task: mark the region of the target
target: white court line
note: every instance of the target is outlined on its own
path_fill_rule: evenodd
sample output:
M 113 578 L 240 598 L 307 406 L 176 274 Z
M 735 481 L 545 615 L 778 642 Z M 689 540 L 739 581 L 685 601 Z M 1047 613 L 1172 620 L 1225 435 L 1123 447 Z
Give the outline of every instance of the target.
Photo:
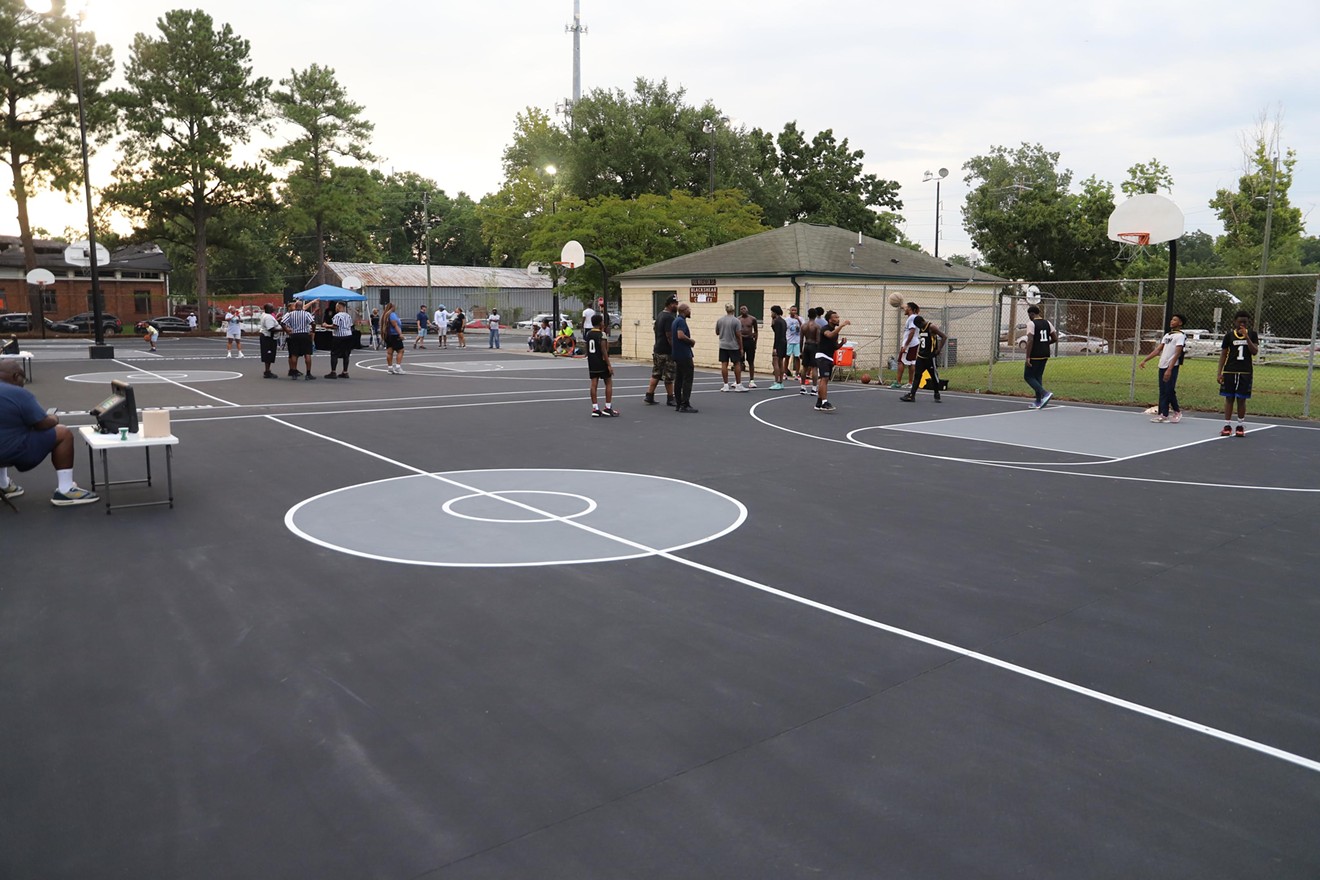
M 749 413 L 754 419 L 769 428 L 813 440 L 932 460 L 1038 473 L 1048 473 L 1072 477 L 1186 487 L 1237 489 L 1272 492 L 1311 494 L 1320 493 L 1320 488 L 1263 486 L 1250 484 L 1200 482 L 1054 469 L 1062 465 L 1038 466 L 1027 463 L 1012 463 L 944 455 L 876 445 L 853 439 L 838 439 L 816 435 L 776 424 L 760 416 L 756 411 L 761 405 L 776 400 L 771 398 L 754 404 Z M 1271 424 L 1254 423 L 1248 434 L 1267 428 L 1290 427 Z M 1211 440 L 1226 439 L 1212 436 Z
M 153 376 L 161 381 L 187 390 L 230 407 L 234 407 L 238 405 L 167 377 L 138 365 L 135 365 L 116 359 L 112 362 L 119 364 L 129 370 Z
M 867 430 L 887 430 L 931 437 L 936 437 L 967 442 L 976 442 L 1009 446 L 1016 448 L 1053 452 L 1084 456 L 1101 460 L 1093 462 L 1080 462 L 1074 464 L 1081 465 L 1107 464 L 1119 460 L 1114 457 L 1062 448 L 1037 446 L 1006 440 L 938 433 L 916 429 L 910 426 L 918 424 L 931 424 L 940 420 L 932 420 L 922 423 L 908 423 L 892 425 L 876 425 L 855 429 L 846 435 L 848 439 L 853 440 L 855 435 Z M 1046 464 L 1063 466 L 1075 463 L 1050 462 Z M 864 441 L 855 441 L 864 445 Z M 987 462 L 992 460 L 979 459 Z
M 461 483 L 340 440 L 293 424 L 274 416 L 266 416 L 274 422 L 416 474 L 430 477 L 476 494 L 480 494 L 632 548 L 812 609 L 989 665 L 1088 698 L 1248 749 L 1320 773 L 1320 762 L 1247 738 L 1089 688 L 979 652 L 865 617 L 754 581 L 593 527 L 516 500 Z

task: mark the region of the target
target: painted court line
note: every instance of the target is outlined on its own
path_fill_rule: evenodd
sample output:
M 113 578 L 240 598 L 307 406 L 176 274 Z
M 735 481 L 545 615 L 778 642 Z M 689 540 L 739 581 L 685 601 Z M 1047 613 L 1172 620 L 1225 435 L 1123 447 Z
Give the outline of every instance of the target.
M 298 426 L 274 416 L 266 416 L 274 422 L 416 474 L 432 477 L 460 488 L 497 499 L 502 503 L 509 504 L 638 550 L 812 609 L 970 659 L 1094 700 L 1207 736 L 1320 773 L 1320 762 L 1266 744 L 1086 687 L 941 640 L 896 627 L 785 591 L 627 539 L 512 499 L 451 480 L 335 438 Z

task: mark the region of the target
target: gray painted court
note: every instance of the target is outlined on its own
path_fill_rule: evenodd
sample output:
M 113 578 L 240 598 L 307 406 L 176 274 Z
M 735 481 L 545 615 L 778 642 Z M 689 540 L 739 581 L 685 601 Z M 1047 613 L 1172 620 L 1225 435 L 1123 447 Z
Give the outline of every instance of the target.
M 132 375 L 140 406 L 172 410 L 175 509 L 52 508 L 50 468 L 15 476 L 28 492 L 0 516 L 6 575 L 0 589 L 0 804 L 0 877 L 618 878 L 823 877 L 1313 878 L 1320 875 L 1320 604 L 1317 599 L 1320 434 L 1312 424 L 1250 419 L 1247 437 L 1219 439 L 1213 413 L 1155 426 L 1139 411 L 1058 402 L 1032 413 L 1023 398 L 958 394 L 904 405 L 890 388 L 837 385 L 832 416 L 794 392 L 720 393 L 717 375 L 698 373 L 693 416 L 641 403 L 649 369 L 617 363 L 616 418 L 590 419 L 585 362 L 484 349 L 406 352 L 402 377 L 385 374 L 377 352 L 359 351 L 347 381 L 262 381 L 257 358 L 225 359 L 220 341 L 163 339 L 154 358 L 119 340 L 116 362 L 89 362 L 78 345 L 39 346 L 34 394 L 78 425 L 115 377 Z M 154 499 L 160 485 L 116 489 L 115 502 Z

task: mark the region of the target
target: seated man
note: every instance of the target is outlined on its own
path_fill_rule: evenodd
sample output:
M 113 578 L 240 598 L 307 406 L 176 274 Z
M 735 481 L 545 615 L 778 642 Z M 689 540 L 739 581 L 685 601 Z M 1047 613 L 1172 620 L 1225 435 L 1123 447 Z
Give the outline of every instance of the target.
M 576 348 L 576 341 L 573 328 L 571 324 L 568 320 L 564 320 L 562 327 L 557 336 L 556 341 L 556 355 L 571 357 L 575 356 Z
M 99 500 L 96 494 L 76 486 L 73 480 L 74 448 L 74 435 L 68 428 L 60 424 L 56 416 L 47 414 L 31 393 L 24 388 L 25 378 L 21 365 L 15 361 L 0 361 L 0 493 L 9 498 L 20 496 L 25 491 L 9 479 L 10 465 L 21 472 L 31 470 L 49 456 L 57 472 L 58 486 L 50 501 L 58 507 L 93 503 Z
M 543 353 L 552 353 L 553 349 L 553 339 L 554 335 L 548 319 L 542 320 L 539 327 L 536 331 L 536 342 L 535 351 Z

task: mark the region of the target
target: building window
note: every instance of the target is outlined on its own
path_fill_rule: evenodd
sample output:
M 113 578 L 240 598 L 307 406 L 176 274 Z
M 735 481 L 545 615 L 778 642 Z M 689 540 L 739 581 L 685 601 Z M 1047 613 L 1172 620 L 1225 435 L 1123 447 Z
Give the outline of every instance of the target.
M 658 316 L 661 311 L 663 311 L 668 300 L 672 296 L 677 296 L 677 290 L 655 290 L 653 293 L 653 301 L 652 316 Z
M 152 311 L 151 302 L 151 296 L 150 291 L 136 290 L 133 295 L 134 299 L 134 309 L 136 313 L 148 314 Z
M 750 315 L 756 318 L 760 321 L 764 321 L 764 290 L 734 290 L 734 300 L 735 312 L 739 311 L 742 306 L 747 306 Z
M 43 313 L 52 314 L 57 310 L 57 296 L 55 291 L 43 289 L 41 293 L 41 306 Z

